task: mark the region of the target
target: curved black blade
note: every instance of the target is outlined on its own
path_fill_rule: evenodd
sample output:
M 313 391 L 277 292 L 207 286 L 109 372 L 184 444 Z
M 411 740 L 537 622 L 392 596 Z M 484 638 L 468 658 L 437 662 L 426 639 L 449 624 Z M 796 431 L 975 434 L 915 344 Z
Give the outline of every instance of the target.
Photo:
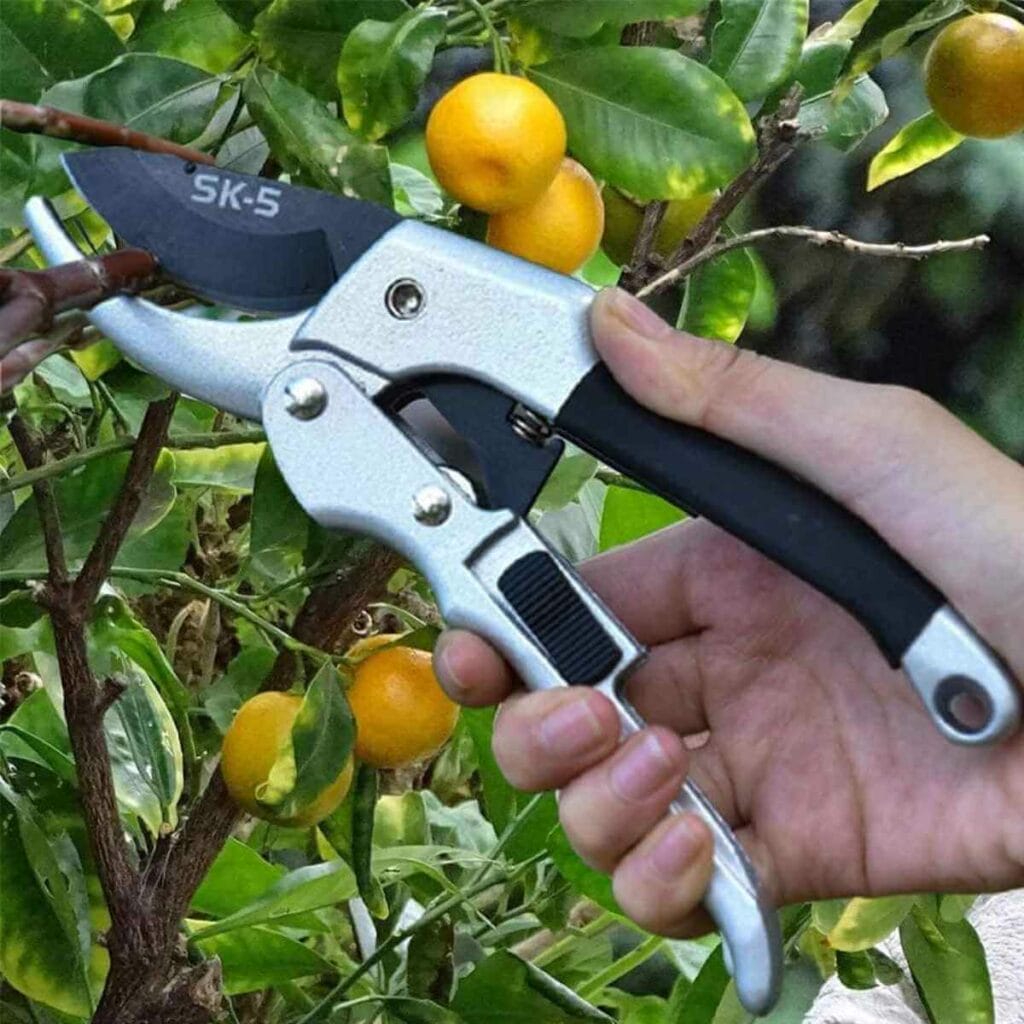
M 122 148 L 105 148 L 68 153 L 62 158 L 75 186 L 126 243 L 153 252 L 168 276 L 211 300 L 242 309 L 257 311 L 295 312 L 316 304 L 333 283 L 401 218 L 392 211 L 370 203 L 184 161 L 176 157 Z

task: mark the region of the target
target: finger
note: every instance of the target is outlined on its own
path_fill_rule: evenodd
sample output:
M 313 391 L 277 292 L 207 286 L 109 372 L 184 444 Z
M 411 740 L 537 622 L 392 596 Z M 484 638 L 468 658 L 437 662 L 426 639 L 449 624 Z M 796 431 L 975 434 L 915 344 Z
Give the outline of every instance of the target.
M 515 673 L 497 651 L 481 638 L 470 632 L 459 630 L 448 630 L 439 637 L 434 649 L 433 662 L 435 673 L 442 687 L 453 701 L 469 707 L 491 706 L 504 700 L 518 684 Z
M 647 659 L 628 680 L 625 689 L 625 697 L 647 722 L 667 726 L 683 736 L 705 731 L 708 727 L 708 717 L 705 705 L 703 680 L 701 675 L 699 648 L 702 638 L 697 634 L 663 644 L 651 649 Z
M 665 815 L 672 800 L 677 796 L 686 774 L 687 753 L 679 736 L 664 728 L 651 728 L 632 736 L 609 758 L 579 776 L 562 790 L 559 805 L 559 816 L 570 842 L 584 860 L 599 871 L 611 872 L 625 853 L 633 846 Z
M 989 625 L 995 640 L 1024 654 L 1024 639 L 1003 608 L 1019 608 L 1024 599 L 1020 583 L 1004 566 L 1024 563 L 1024 532 L 1010 526 L 1024 511 L 1024 475 L 1012 461 L 982 440 L 934 402 L 908 389 L 860 384 L 831 377 L 675 331 L 641 303 L 619 290 L 599 294 L 593 305 L 593 335 L 597 349 L 623 387 L 640 402 L 667 417 L 708 430 L 763 455 L 813 483 L 869 522 L 889 543 L 935 583 L 983 630 Z M 956 531 L 958 558 L 947 557 L 950 531 Z
M 530 791 L 558 789 L 612 753 L 618 744 L 620 729 L 618 714 L 609 700 L 597 691 L 584 687 L 575 687 L 521 695 L 503 705 L 494 728 L 493 750 L 498 763 L 509 782 L 520 789 Z
M 613 875 L 613 890 L 617 901 L 627 915 L 644 929 L 658 934 L 676 937 L 694 934 L 694 928 L 706 923 L 706 919 L 695 917 L 710 880 L 712 871 L 713 839 L 706 825 L 695 814 L 670 815 L 660 823 L 631 851 L 621 860 Z

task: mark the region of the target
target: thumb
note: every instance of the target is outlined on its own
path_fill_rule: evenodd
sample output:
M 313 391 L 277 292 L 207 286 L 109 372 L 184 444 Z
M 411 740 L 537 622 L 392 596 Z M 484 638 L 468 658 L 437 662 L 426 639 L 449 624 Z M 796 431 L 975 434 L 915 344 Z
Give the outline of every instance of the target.
M 902 387 L 861 384 L 810 371 L 725 344 L 675 331 L 637 299 L 618 289 L 602 292 L 593 302 L 592 331 L 596 348 L 622 387 L 637 401 L 665 417 L 707 430 L 758 454 L 801 476 L 864 519 L 983 629 L 989 626 L 999 635 L 1014 629 L 998 608 L 1001 598 L 1020 611 L 1024 581 L 1005 571 L 1010 551 L 1024 565 L 1024 532 L 1009 525 L 1024 516 L 1024 476 L 1019 467 L 922 394 Z

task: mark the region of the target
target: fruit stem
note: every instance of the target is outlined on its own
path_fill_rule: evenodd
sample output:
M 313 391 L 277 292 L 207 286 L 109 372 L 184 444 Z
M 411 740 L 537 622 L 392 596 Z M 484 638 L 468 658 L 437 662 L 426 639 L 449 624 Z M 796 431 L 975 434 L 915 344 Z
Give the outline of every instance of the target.
M 511 65 L 504 42 L 493 21 L 488 11 L 479 0 L 462 0 L 483 24 L 491 41 L 492 48 L 494 55 L 494 71 L 501 73 L 511 73 Z

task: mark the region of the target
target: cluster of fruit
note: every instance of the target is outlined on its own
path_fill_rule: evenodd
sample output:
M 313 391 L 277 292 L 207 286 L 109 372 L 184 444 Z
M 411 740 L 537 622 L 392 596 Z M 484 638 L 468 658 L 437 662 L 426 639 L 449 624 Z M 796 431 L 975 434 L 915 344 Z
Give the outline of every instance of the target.
M 359 641 L 348 651 L 348 660 L 355 665 L 352 684 L 345 693 L 356 725 L 355 758 L 372 767 L 394 769 L 416 763 L 438 752 L 451 736 L 460 711 L 441 689 L 432 669 L 432 656 L 427 652 L 396 644 L 398 635 L 380 634 Z M 290 743 L 292 727 L 303 701 L 300 695 L 265 691 L 250 699 L 239 709 L 224 738 L 220 768 L 227 788 L 234 802 L 253 815 L 284 827 L 309 827 L 323 820 L 342 803 L 353 779 L 353 758 L 349 760 L 332 784 L 298 814 L 288 818 L 277 815 L 258 798 L 281 751 Z
M 565 274 L 575 273 L 596 252 L 603 234 L 604 210 L 598 185 L 584 167 L 566 156 L 567 134 L 561 111 L 541 89 L 522 77 L 484 72 L 465 79 L 442 97 L 433 110 L 426 126 L 426 147 L 431 166 L 442 187 L 462 204 L 489 215 L 486 241 L 495 247 Z
M 970 16 L 954 22 L 940 32 L 929 52 L 926 64 L 926 83 L 928 96 L 934 111 L 950 128 L 964 136 L 985 139 L 1003 138 L 1024 130 L 1024 25 L 1012 18 L 998 13 L 985 13 Z

